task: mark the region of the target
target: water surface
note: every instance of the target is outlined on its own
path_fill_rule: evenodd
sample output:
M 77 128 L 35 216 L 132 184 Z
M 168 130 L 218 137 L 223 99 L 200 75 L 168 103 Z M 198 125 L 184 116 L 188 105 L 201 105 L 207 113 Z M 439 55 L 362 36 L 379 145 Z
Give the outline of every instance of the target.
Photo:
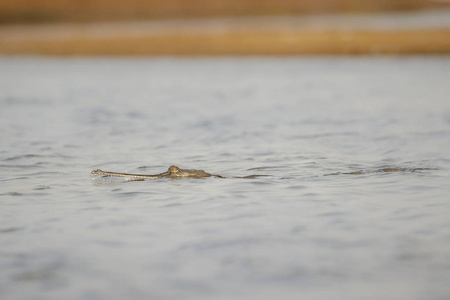
M 450 275 L 450 100 L 450 61 L 447 57 L 323 58 L 112 59 L 1 58 L 0 71 L 0 297 L 6 299 L 275 299 L 448 299 Z M 132 173 L 154 174 L 163 172 L 172 164 L 185 168 L 196 168 L 227 177 L 263 174 L 271 176 L 252 179 L 229 178 L 167 179 L 133 182 L 93 181 L 90 172 L 94 169 Z M 331 173 L 375 170 L 382 168 L 428 168 L 419 172 L 378 173 L 324 176 Z

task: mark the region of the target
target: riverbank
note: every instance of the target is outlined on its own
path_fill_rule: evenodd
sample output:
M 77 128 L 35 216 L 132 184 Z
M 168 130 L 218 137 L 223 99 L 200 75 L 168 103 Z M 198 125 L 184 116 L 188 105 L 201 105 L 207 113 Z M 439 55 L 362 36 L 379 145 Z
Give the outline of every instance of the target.
M 341 54 L 450 54 L 450 11 L 428 11 L 427 12 L 361 15 L 339 15 L 300 17 L 278 17 L 238 18 L 135 22 L 35 25 L 13 25 L 0 27 L 0 54 L 11 55 L 195 55 L 266 55 Z
M 44 40 L 23 40 L 11 42 L 0 41 L 0 53 L 5 54 L 28 55 L 195 55 L 288 55 L 313 54 L 450 54 L 450 30 L 423 30 L 421 31 L 367 32 L 341 31 L 295 32 L 243 32 L 216 34 L 201 34 L 193 32 L 188 34 L 162 35 L 139 37 L 120 36 L 103 38 L 77 37 L 66 39 Z

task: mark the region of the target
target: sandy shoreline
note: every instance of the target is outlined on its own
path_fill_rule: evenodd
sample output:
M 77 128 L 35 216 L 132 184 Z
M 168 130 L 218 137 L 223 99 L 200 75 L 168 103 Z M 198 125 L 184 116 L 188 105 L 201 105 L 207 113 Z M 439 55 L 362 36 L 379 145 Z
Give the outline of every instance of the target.
M 308 54 L 450 54 L 450 11 L 430 11 L 421 13 L 366 15 L 341 15 L 298 17 L 223 18 L 218 19 L 103 23 L 0 26 L 0 54 L 31 55 L 285 55 Z
M 320 32 L 248 32 L 217 34 L 206 34 L 188 33 L 176 35 L 165 35 L 138 37 L 121 36 L 104 38 L 88 38 L 77 37 L 58 40 L 23 40 L 12 42 L 6 42 L 0 41 L 0 53 L 5 54 L 28 55 L 167 55 L 270 55 L 331 54 L 450 54 L 450 30 L 426 31 L 363 32 L 324 31 Z

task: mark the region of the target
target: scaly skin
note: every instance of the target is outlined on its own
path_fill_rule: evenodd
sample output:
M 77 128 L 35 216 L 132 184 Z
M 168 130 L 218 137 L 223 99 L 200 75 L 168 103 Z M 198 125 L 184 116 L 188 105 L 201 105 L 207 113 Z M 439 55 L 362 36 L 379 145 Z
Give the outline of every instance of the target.
M 336 173 L 326 174 L 326 176 L 333 175 L 361 175 L 375 173 L 388 173 L 409 172 L 414 172 L 427 171 L 432 169 L 426 168 L 413 168 L 409 169 L 403 168 L 381 168 L 383 169 L 371 170 L 366 170 L 350 172 L 340 172 Z

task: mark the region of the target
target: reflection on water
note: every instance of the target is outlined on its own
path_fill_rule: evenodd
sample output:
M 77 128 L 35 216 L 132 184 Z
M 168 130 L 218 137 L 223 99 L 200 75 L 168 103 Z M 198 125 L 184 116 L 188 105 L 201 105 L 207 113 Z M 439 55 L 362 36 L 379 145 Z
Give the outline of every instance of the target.
M 450 209 L 449 196 L 450 146 L 449 58 L 441 57 L 384 58 L 185 59 L 65 59 L 21 58 L 0 60 L 0 141 L 0 268 L 0 297 L 7 299 L 123 299 L 212 299 L 265 299 L 282 298 L 341 299 L 447 299 L 450 295 L 447 284 L 450 279 Z M 227 179 L 217 177 L 128 181 L 110 176 L 92 181 L 90 171 L 99 168 L 133 174 L 158 174 L 171 165 L 223 175 Z M 271 175 L 252 178 L 238 178 L 251 175 Z

